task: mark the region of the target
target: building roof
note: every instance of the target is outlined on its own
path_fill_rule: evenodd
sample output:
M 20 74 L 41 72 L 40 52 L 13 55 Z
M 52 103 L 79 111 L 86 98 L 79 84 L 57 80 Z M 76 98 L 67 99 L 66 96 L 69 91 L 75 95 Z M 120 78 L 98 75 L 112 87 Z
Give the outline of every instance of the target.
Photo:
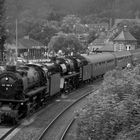
M 103 45 L 104 45 L 107 38 L 107 37 L 106 33 L 102 32 L 101 32 L 98 38 L 97 38 L 90 44 L 93 45 L 100 45 L 98 46 Z
M 98 38 L 96 39 L 92 42 L 92 44 L 97 45 L 104 45 L 105 41 L 106 40 Z
M 22 38 L 24 39 L 19 39 L 19 43 L 26 48 L 30 48 L 28 49 L 33 48 L 42 48 L 44 45 L 40 42 L 37 41 L 33 39 L 26 39 Z
M 37 48 L 38 49 L 43 48 L 46 46 L 42 44 L 42 43 L 30 38 L 31 39 L 27 38 L 22 38 L 18 40 L 18 47 L 17 45 L 18 49 L 28 49 Z M 15 46 L 16 43 L 14 39 L 10 45 L 9 43 L 7 47 L 12 49 L 16 49 L 16 44 Z
M 114 46 L 111 44 L 106 44 L 106 45 L 99 49 L 99 51 L 104 52 L 113 52 L 114 50 Z
M 110 53 L 106 53 L 108 52 L 104 53 L 95 53 L 87 55 L 88 54 L 80 54 L 85 58 L 86 58 L 87 61 L 91 63 L 95 63 L 99 62 L 106 61 L 114 59 L 114 56 Z
M 125 30 L 121 31 L 121 33 L 113 40 L 116 41 L 136 41 L 136 40 L 129 31 L 126 31 Z
M 114 23 L 115 21 L 115 25 L 116 25 L 122 22 L 129 22 L 127 21 L 131 22 L 135 22 L 139 24 L 140 24 L 140 19 L 115 19 Z
M 113 44 L 109 43 L 105 43 L 104 45 L 93 46 L 95 45 L 90 46 L 89 50 L 90 49 L 91 51 L 95 51 L 94 50 L 96 51 L 103 52 L 113 52 L 114 51 L 114 47 Z

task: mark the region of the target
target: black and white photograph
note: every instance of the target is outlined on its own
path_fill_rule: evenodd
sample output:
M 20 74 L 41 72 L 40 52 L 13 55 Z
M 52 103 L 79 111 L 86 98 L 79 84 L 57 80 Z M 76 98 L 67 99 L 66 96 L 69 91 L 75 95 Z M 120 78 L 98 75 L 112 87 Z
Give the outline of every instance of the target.
M 140 0 L 0 0 L 0 140 L 140 140 Z

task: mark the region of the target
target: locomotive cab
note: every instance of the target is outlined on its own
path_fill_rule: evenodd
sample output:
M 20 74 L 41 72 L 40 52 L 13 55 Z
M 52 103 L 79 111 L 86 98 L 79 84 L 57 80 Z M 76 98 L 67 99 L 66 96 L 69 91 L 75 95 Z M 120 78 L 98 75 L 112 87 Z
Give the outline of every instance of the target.
M 46 69 L 47 69 L 48 83 L 49 83 L 48 86 L 50 96 L 52 96 L 59 93 L 60 91 L 60 68 L 58 64 L 50 62 L 51 63 L 45 63 L 43 64 Z
M 61 70 L 61 82 L 60 87 L 62 90 L 62 92 L 66 92 L 68 93 L 73 89 L 78 87 L 79 76 L 78 63 L 76 59 L 71 57 L 72 56 L 66 56 L 65 58 L 63 57 L 56 58 L 56 63 L 60 66 Z

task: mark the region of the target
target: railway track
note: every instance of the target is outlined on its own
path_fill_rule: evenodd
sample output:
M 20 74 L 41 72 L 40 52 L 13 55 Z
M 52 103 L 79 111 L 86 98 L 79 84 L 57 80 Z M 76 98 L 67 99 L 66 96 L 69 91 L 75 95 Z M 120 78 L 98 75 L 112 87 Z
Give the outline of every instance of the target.
M 56 140 L 56 139 L 60 140 L 64 140 L 65 136 L 67 132 L 74 120 L 72 119 L 74 116 L 74 113 L 76 104 L 77 104 L 90 94 L 93 92 L 91 91 L 89 92 L 78 99 L 72 103 L 56 116 L 44 130 L 40 135 L 37 140 Z M 56 132 L 56 130 L 61 130 L 58 132 Z M 71 112 L 73 115 L 70 116 Z M 67 120 L 65 119 L 66 117 L 67 115 Z M 54 135 L 55 132 L 55 137 Z
M 16 130 L 20 125 L 20 123 L 18 124 L 17 125 L 13 127 L 5 126 L 1 126 L 0 129 L 0 140 L 2 140 L 6 139 L 9 135 L 13 133 L 15 129 Z M 40 114 L 40 112 L 36 113 L 39 114 Z M 38 111 L 40 110 L 39 108 Z M 33 113 L 33 115 L 34 115 L 34 114 Z M 25 119 L 26 121 L 26 118 Z M 23 121 L 23 120 L 22 119 L 22 121 Z
M 39 111 L 32 119 L 32 117 L 28 119 L 27 118 L 27 123 L 22 123 L 20 127 L 15 131 L 11 134 L 4 140 L 18 140 L 23 138 L 25 140 L 33 139 L 34 140 L 38 140 L 38 138 L 39 138 L 46 127 L 47 125 L 48 127 L 51 121 L 55 119 L 57 115 L 58 117 L 58 114 L 67 107 L 74 102 L 80 97 L 80 93 L 83 98 L 89 94 L 91 93 L 89 92 L 93 92 L 98 89 L 98 85 L 100 85 L 101 81 L 102 80 L 96 80 L 93 86 L 92 84 L 90 85 L 84 86 L 80 88 L 79 89 L 72 92 L 72 93 L 68 95 L 67 94 L 65 98 L 57 98 L 53 101 L 55 102 L 51 102 L 51 105 L 48 106 L 48 105 Z M 68 125 L 68 121 L 64 128 L 62 133 L 61 134 L 62 136 L 65 130 L 67 125 Z M 50 138 L 50 140 L 54 140 L 52 139 Z M 60 135 L 59 139 L 61 137 Z M 47 140 L 49 140 L 48 137 Z M 84 94 L 85 96 L 83 96 Z M 69 121 L 70 123 L 70 120 Z
M 18 123 L 17 125 L 16 125 L 12 127 L 1 126 L 0 129 L 0 140 L 3 140 L 7 138 L 19 125 Z

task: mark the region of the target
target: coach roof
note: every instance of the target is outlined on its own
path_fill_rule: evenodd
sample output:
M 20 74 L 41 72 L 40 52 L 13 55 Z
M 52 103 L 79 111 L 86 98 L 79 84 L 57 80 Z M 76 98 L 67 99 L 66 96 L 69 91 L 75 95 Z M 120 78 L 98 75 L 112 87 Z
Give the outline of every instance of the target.
M 118 58 L 126 56 L 131 56 L 131 53 L 128 51 L 118 51 L 120 52 L 111 53 L 114 54 L 116 58 Z
M 114 60 L 115 59 L 113 55 L 110 53 L 100 53 L 96 54 L 92 54 L 88 55 L 86 54 L 82 54 L 82 55 L 88 62 L 93 63 L 107 61 L 113 59 Z

